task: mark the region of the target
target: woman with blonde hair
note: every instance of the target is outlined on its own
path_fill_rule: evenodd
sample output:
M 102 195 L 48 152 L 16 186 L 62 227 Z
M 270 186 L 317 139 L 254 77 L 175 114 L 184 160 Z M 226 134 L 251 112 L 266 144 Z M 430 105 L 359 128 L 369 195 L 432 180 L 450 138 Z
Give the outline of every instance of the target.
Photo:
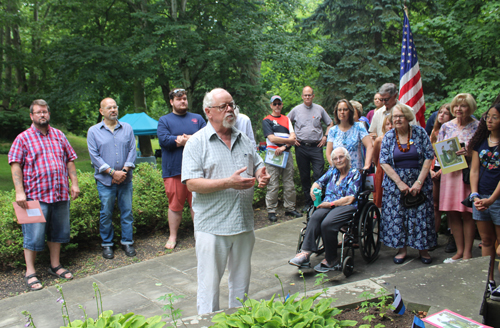
M 472 257 L 472 249 L 476 227 L 472 216 L 472 209 L 462 205 L 461 201 L 465 199 L 470 193 L 470 185 L 464 183 L 463 176 L 463 171 L 459 170 L 442 175 L 439 202 L 439 211 L 447 211 L 448 224 L 453 234 L 455 240 L 457 251 L 455 255 L 445 260 L 444 263 L 452 263 L 462 259 L 468 259 Z M 440 129 L 438 137 L 438 142 L 447 139 L 457 137 L 463 147 L 455 153 L 458 155 L 463 155 L 467 156 L 467 146 L 470 140 L 476 131 L 479 123 L 472 115 L 477 108 L 477 104 L 471 94 L 467 93 L 460 93 L 451 101 L 451 113 L 455 118 L 443 124 Z

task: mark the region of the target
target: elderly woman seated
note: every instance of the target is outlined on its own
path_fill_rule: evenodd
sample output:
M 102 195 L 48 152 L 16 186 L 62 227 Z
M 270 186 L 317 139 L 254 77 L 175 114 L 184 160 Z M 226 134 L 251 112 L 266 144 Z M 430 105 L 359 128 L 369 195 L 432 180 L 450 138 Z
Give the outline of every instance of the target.
M 337 256 L 338 232 L 341 227 L 352 218 L 357 209 L 357 196 L 361 183 L 361 175 L 357 169 L 351 168 L 349 152 L 343 147 L 339 147 L 332 151 L 331 156 L 334 167 L 331 168 L 317 181 L 313 185 L 310 192 L 312 199 L 315 200 L 315 196 L 313 193 L 314 188 L 322 189 L 326 186 L 325 196 L 323 201 L 317 208 L 310 218 L 307 227 L 301 252 L 288 262 L 289 264 L 297 266 L 308 266 L 311 253 L 317 250 L 316 239 L 321 235 L 325 249 L 325 259 L 313 268 L 318 272 L 327 272 L 334 269 L 338 263 Z

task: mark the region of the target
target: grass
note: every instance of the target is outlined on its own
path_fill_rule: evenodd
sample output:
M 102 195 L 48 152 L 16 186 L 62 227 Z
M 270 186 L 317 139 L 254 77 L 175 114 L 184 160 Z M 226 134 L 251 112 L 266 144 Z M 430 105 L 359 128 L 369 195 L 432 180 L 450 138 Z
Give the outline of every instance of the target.
M 94 168 L 92 166 L 90 161 L 90 157 L 88 151 L 86 138 L 73 135 L 72 133 L 68 133 L 66 136 L 71 145 L 77 154 L 78 157 L 75 163 L 77 169 L 83 172 L 94 172 Z M 11 191 L 14 187 L 12 179 L 10 166 L 8 163 L 8 154 L 0 154 L 0 190 L 5 191 Z M 159 143 L 157 138 L 151 140 L 153 149 L 153 151 L 160 148 Z

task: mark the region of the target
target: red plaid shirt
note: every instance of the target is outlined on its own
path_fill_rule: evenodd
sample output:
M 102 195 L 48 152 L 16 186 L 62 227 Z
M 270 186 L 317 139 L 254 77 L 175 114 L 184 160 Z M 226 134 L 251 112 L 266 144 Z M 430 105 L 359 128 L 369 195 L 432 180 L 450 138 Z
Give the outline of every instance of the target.
M 69 187 L 67 163 L 76 159 L 77 155 L 62 132 L 49 126 L 47 135 L 43 135 L 33 124 L 30 128 L 18 135 L 13 143 L 8 155 L 9 164 L 15 162 L 20 163 L 23 171 L 24 189 L 27 198 L 29 198 L 47 203 L 51 203 L 69 200 Z

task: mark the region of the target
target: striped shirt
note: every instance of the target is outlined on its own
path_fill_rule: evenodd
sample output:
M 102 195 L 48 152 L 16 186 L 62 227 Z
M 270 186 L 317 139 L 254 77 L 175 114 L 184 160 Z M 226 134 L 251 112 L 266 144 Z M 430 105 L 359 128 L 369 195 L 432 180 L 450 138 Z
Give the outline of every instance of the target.
M 69 200 L 69 187 L 67 163 L 75 160 L 77 156 L 64 134 L 59 130 L 49 126 L 45 136 L 33 124 L 31 127 L 17 136 L 12 145 L 8 155 L 9 165 L 15 162 L 20 164 L 23 172 L 23 178 L 24 190 L 27 198 L 40 201 L 47 203 L 52 203 Z
M 200 178 L 211 179 L 222 179 L 230 177 L 237 170 L 247 166 L 246 171 L 240 175 L 245 178 L 253 177 L 258 169 L 263 168 L 263 162 L 249 138 L 236 128 L 232 128 L 231 141 L 231 149 L 221 140 L 209 122 L 205 128 L 197 132 L 189 139 L 184 148 L 182 164 L 182 181 L 185 185 L 187 180 Z M 253 212 L 252 204 L 254 187 L 244 190 L 227 189 L 205 194 L 193 192 L 194 230 L 217 235 L 234 235 L 245 232 L 252 231 L 254 227 Z

